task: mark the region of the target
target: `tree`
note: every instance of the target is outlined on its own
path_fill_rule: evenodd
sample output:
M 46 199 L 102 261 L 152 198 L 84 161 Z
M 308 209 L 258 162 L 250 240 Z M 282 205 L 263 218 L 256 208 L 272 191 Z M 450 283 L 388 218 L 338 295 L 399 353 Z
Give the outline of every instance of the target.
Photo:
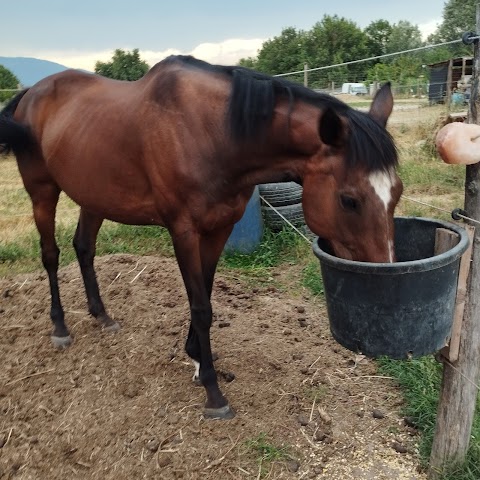
M 355 23 L 342 17 L 325 15 L 320 22 L 316 23 L 308 33 L 306 43 L 306 48 L 309 66 L 315 67 L 333 65 L 361 59 L 367 57 L 369 52 L 367 45 L 368 37 Z M 363 81 L 366 73 L 365 64 L 355 64 L 338 68 L 328 69 L 322 77 L 317 76 L 318 80 L 312 79 L 311 86 L 318 88 L 328 88 L 332 82 L 337 83 Z
M 11 71 L 4 67 L 5 66 L 0 65 L 0 90 L 15 90 L 19 88 L 20 83 L 18 79 Z M 4 102 L 14 96 L 16 92 L 14 91 L 0 91 L 0 102 Z
M 367 41 L 368 39 L 365 33 L 353 22 L 342 17 L 325 15 L 321 21 L 316 23 L 308 33 L 307 40 L 307 47 L 310 63 L 313 65 L 318 66 L 351 61 L 363 58 L 368 54 Z
M 412 24 L 408 21 L 402 20 L 392 26 L 391 31 L 386 44 L 386 53 L 390 53 L 399 52 L 420 47 L 424 45 L 420 31 L 417 25 Z
M 368 55 L 367 36 L 354 22 L 337 16 L 331 16 L 325 15 L 321 21 L 316 23 L 309 31 L 298 30 L 292 27 L 284 28 L 281 35 L 265 41 L 256 59 L 250 58 L 240 59 L 240 65 L 255 69 L 272 75 L 277 74 L 303 70 L 305 62 L 311 68 L 329 65 L 361 59 Z M 362 67 L 357 67 L 351 71 L 348 67 L 340 67 L 329 71 L 320 79 L 319 75 L 311 76 L 309 86 L 323 88 L 332 81 L 337 82 L 362 80 L 366 70 Z M 303 81 L 303 73 L 294 78 L 298 81 Z
M 256 61 L 252 65 L 258 70 L 272 75 L 294 71 L 302 70 L 307 59 L 304 47 L 305 37 L 305 32 L 296 29 L 291 26 L 282 30 L 281 35 L 268 40 L 263 44 Z M 242 59 L 241 64 L 245 66 L 250 66 L 247 60 Z
M 369 81 L 384 81 L 389 80 L 402 85 L 418 84 L 419 77 L 424 74 L 423 67 L 422 54 L 418 52 L 414 52 L 409 54 L 396 55 L 382 59 L 381 61 L 369 69 L 367 77 Z M 382 47 L 382 54 L 394 53 L 417 48 L 424 46 L 419 28 L 415 25 L 407 21 L 400 21 L 396 24 L 390 26 L 387 22 L 381 21 L 371 23 L 367 28 L 370 33 L 369 38 L 375 38 L 377 41 L 377 46 Z M 383 42 L 380 46 L 379 37 Z M 377 30 L 383 28 L 379 33 Z
M 112 58 L 112 61 L 106 62 L 97 61 L 95 65 L 95 73 L 111 78 L 119 80 L 127 80 L 131 81 L 136 80 L 144 76 L 149 69 L 149 65 L 144 61 L 140 59 L 139 50 L 135 49 L 131 52 L 125 51 L 121 49 L 116 49 Z
M 357 60 L 405 51 L 425 46 L 418 26 L 404 20 L 392 25 L 387 20 L 381 19 L 372 22 L 363 31 L 353 22 L 342 17 L 326 15 L 307 32 L 290 27 L 285 28 L 280 35 L 265 42 L 256 58 L 251 57 L 240 60 L 240 65 L 262 71 L 269 74 L 282 74 L 294 71 L 302 71 L 305 63 L 311 68 L 327 66 L 351 62 L 350 64 L 309 73 L 308 78 L 309 87 L 327 89 L 333 81 L 337 85 L 344 82 L 383 81 L 390 80 L 404 85 L 417 84 L 426 74 L 425 65 L 445 60 L 452 57 L 453 48 L 449 45 L 431 50 L 423 50 L 401 55 L 391 55 L 379 61 L 357 62 Z M 443 22 L 436 34 L 437 43 L 448 40 L 446 31 L 460 39 L 459 33 L 469 29 L 473 30 L 474 12 L 474 3 L 479 0 L 448 0 L 445 5 Z M 303 82 L 303 72 L 288 79 Z M 464 55 L 471 55 L 471 48 L 462 46 Z M 464 4 L 468 6 L 468 14 L 463 8 Z
M 256 58 L 252 57 L 248 57 L 246 58 L 242 58 L 239 60 L 239 64 L 240 66 L 252 69 L 257 69 L 257 65 L 258 61 Z
M 442 22 L 434 33 L 428 37 L 427 41 L 431 44 L 442 43 L 460 39 L 463 33 L 467 31 L 476 31 L 476 5 L 479 0 L 447 0 L 444 5 Z M 438 57 L 433 61 L 443 61 L 453 57 L 468 56 L 472 56 L 472 47 L 464 45 L 463 43 L 457 43 L 442 48 L 444 54 Z
M 438 43 L 461 39 L 462 34 L 466 31 L 476 31 L 476 6 L 479 0 L 449 0 L 445 2 L 443 12 L 443 19 L 437 30 L 429 39 Z
M 387 47 L 392 31 L 392 27 L 387 20 L 380 19 L 376 21 L 372 22 L 366 27 L 364 31 L 368 38 L 367 41 L 367 46 L 369 50 L 370 56 L 378 56 L 383 55 L 387 53 Z

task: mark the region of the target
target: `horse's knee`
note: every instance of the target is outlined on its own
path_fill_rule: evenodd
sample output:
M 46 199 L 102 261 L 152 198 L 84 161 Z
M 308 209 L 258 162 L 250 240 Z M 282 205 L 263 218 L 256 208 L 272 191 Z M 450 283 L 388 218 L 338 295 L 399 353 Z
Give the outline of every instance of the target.
M 75 235 L 72 243 L 78 259 L 81 263 L 88 264 L 93 263 L 94 255 L 93 250 L 86 243 L 82 241 Z
M 41 243 L 41 252 L 42 262 L 44 266 L 47 271 L 59 269 L 58 268 L 60 251 L 57 245 L 55 245 L 49 248 L 45 247 L 43 243 Z

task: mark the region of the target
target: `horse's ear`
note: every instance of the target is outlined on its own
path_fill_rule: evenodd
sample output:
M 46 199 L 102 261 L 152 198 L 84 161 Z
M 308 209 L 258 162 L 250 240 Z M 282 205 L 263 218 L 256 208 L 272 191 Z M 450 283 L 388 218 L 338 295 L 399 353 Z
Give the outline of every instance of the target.
M 344 143 L 345 133 L 345 128 L 340 117 L 337 114 L 332 108 L 328 107 L 323 113 L 320 119 L 319 128 L 319 135 L 321 140 L 324 144 L 336 147 L 340 147 Z
M 386 82 L 377 92 L 373 100 L 370 108 L 369 115 L 375 119 L 379 124 L 385 127 L 388 119 L 393 109 L 393 96 L 391 90 L 391 86 L 390 82 Z

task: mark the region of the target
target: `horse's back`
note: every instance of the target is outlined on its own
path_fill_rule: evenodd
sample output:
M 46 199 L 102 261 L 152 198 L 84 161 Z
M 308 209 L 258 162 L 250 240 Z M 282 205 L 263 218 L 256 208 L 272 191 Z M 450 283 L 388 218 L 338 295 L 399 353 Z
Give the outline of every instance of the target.
M 223 68 L 210 68 L 201 62 L 175 57 L 159 63 L 139 80 L 133 82 L 117 81 L 94 75 L 70 70 L 46 78 L 30 89 L 20 103 L 15 118 L 30 128 L 38 148 L 18 163 L 41 166 L 55 184 L 81 206 L 106 218 L 126 223 L 169 223 L 171 218 L 178 217 L 179 205 L 188 210 L 191 204 L 199 215 L 221 196 L 230 196 L 219 173 L 237 153 L 229 138 L 226 118 L 231 82 Z M 238 201 L 236 195 L 227 210 L 236 210 Z M 26 166 L 21 171 L 25 181 L 26 176 Z M 216 216 L 210 223 L 218 224 Z
M 220 68 L 216 69 L 204 63 L 188 57 L 171 57 L 157 64 L 142 78 L 134 82 L 114 80 L 97 75 L 75 70 L 67 70 L 47 77 L 31 87 L 20 103 L 15 115 L 16 119 L 30 127 L 40 143 L 44 142 L 44 129 L 48 138 L 60 136 L 68 129 L 68 139 L 76 130 L 82 132 L 82 138 L 88 138 L 90 134 L 103 130 L 103 125 L 108 125 L 109 134 L 118 134 L 121 139 L 125 134 L 124 128 L 140 128 L 139 134 L 143 139 L 153 131 L 165 131 L 166 126 L 175 124 L 177 132 L 183 128 L 187 131 L 196 130 L 195 122 L 202 124 L 211 123 L 213 118 L 223 118 L 230 90 L 230 82 Z M 143 124 L 148 121 L 150 126 L 147 130 Z

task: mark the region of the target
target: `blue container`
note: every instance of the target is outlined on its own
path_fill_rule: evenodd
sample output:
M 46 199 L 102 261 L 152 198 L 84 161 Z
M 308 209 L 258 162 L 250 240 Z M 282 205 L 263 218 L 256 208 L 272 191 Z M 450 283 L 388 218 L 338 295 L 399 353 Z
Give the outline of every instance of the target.
M 259 245 L 261 241 L 263 233 L 263 222 L 261 209 L 259 189 L 257 185 L 246 207 L 243 217 L 236 223 L 232 232 L 225 246 L 224 251 L 231 253 L 235 252 L 244 254 L 253 252 Z
M 452 95 L 452 104 L 456 106 L 458 106 L 462 105 L 466 103 L 464 94 L 459 92 L 454 92 Z

